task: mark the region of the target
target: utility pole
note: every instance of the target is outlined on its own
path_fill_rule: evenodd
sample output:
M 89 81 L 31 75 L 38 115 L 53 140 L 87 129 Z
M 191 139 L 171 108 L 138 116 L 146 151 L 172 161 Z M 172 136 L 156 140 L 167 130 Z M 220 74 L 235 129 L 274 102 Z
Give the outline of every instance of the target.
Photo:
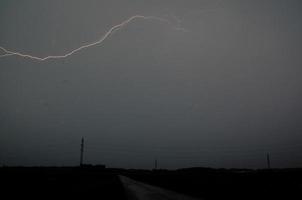
M 157 164 L 157 159 L 155 159 L 154 166 L 155 171 L 157 168 L 158 162 Z
M 268 152 L 267 155 L 267 166 L 269 170 L 271 168 L 270 161 L 270 156 Z
M 80 167 L 84 166 L 83 165 L 83 160 L 84 146 L 84 139 L 82 136 L 81 143 L 80 156 Z

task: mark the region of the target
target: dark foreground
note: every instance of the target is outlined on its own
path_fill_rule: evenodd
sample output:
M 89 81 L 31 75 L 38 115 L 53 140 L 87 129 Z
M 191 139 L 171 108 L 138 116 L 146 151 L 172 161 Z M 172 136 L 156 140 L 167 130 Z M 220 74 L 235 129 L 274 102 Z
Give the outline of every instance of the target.
M 7 167 L 1 169 L 0 176 L 2 185 L 1 194 L 3 196 L 11 197 L 6 199 L 14 199 L 13 197 L 25 199 L 60 199 L 64 198 L 69 199 L 96 199 L 104 199 L 113 200 L 124 199 L 124 192 L 121 183 L 115 173 L 110 170 L 106 170 L 95 168 L 82 169 L 78 167 L 69 167 L 51 168 L 46 167 L 40 168 L 36 167 L 30 168 L 5 168 Z
M 136 170 L 114 169 L 104 169 L 96 167 L 87 167 L 85 168 L 73 167 L 3 167 L 0 169 L 1 185 L 1 194 L 10 198 L 34 199 L 81 198 L 89 199 L 92 198 L 113 200 L 127 199 L 127 193 L 119 178 L 120 175 L 142 182 L 153 185 L 190 196 L 205 199 L 265 199 L 302 199 L 302 169 L 285 169 L 263 170 L 231 170 L 219 169 L 197 168 L 174 170 Z

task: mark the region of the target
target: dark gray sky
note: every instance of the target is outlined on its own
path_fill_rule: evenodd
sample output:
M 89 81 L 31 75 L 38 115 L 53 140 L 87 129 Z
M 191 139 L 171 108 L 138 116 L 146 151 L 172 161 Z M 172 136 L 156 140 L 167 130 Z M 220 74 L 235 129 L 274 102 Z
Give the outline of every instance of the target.
M 0 164 L 13 165 L 76 165 L 79 161 L 79 146 L 82 135 L 86 139 L 85 162 L 95 164 L 103 163 L 111 167 L 152 168 L 154 159 L 158 159 L 159 167 L 170 168 L 197 166 L 220 167 L 245 167 L 260 168 L 266 166 L 266 153 L 270 151 L 272 167 L 302 167 L 302 161 L 302 61 L 302 13 L 302 4 L 300 0 L 191 0 L 149 0 L 93 0 L 89 1 L 35 0 L 20 1 L 14 0 L 0 0 L 0 46 L 10 50 L 42 57 L 49 55 L 62 55 L 85 44 L 96 41 L 113 26 L 136 14 L 166 18 L 170 23 L 153 20 L 136 19 L 113 34 L 101 44 L 84 50 L 66 58 L 40 61 L 14 56 L 0 57 Z M 175 27 L 186 28 L 188 32 L 179 31 Z

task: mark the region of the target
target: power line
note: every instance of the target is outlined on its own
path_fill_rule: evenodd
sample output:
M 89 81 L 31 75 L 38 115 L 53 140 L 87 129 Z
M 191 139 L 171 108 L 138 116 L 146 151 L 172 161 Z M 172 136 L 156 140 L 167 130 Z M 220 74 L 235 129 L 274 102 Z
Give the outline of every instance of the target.
M 83 160 L 84 146 L 84 139 L 82 136 L 81 143 L 80 156 L 80 165 L 82 168 L 83 164 Z

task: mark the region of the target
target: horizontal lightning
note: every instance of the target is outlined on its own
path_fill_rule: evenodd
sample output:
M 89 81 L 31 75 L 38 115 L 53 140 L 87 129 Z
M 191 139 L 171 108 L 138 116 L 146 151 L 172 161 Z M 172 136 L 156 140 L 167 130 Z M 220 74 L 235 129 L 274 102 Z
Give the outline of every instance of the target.
M 80 51 L 93 46 L 100 44 L 105 41 L 108 37 L 116 31 L 127 25 L 132 21 L 136 19 L 152 20 L 156 20 L 165 23 L 171 24 L 172 23 L 168 20 L 163 18 L 152 16 L 134 15 L 121 23 L 114 26 L 107 31 L 100 39 L 95 42 L 94 42 L 84 45 L 72 50 L 69 52 L 63 55 L 52 55 L 44 57 L 40 57 L 36 56 L 13 51 L 12 51 L 0 46 L 0 49 L 5 53 L 1 55 L 0 54 L 0 58 L 11 56 L 17 56 L 25 58 L 27 58 L 39 61 L 45 61 L 51 59 L 59 59 L 66 58 Z M 178 27 L 174 29 L 182 31 L 186 31 L 185 29 Z

